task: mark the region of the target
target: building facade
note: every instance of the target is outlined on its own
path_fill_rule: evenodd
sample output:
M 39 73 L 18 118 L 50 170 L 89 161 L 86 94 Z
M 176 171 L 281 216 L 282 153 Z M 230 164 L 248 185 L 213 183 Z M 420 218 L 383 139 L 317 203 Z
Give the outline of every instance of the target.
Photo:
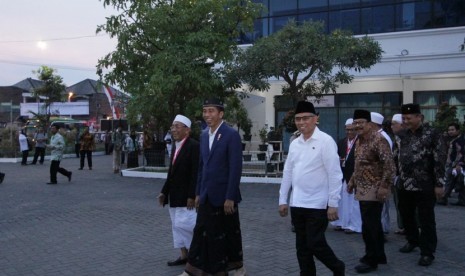
M 339 86 L 335 95 L 329 95 L 316 105 L 320 113 L 320 129 L 327 132 L 336 139 L 344 137 L 344 124 L 347 118 L 351 117 L 355 109 L 362 108 L 382 113 L 389 120 L 393 114 L 400 112 L 400 104 L 414 102 L 420 104 L 427 121 L 433 121 L 439 105 L 444 102 L 457 106 L 458 118 L 463 124 L 465 117 L 465 21 L 465 0 L 423 0 L 419 1 L 397 0 L 289 0 L 285 1 L 275 0 L 256 0 L 265 5 L 267 9 L 255 22 L 255 32 L 242 35 L 241 40 L 245 47 L 257 39 L 277 31 L 291 19 L 300 22 L 306 20 L 323 21 L 327 32 L 338 28 L 351 30 L 356 37 L 367 35 L 379 42 L 383 52 L 381 61 L 366 72 L 351 72 L 355 77 L 351 84 Z M 282 81 L 271 79 L 271 89 L 266 92 L 257 92 L 253 95 L 262 98 L 266 116 L 264 124 L 268 126 L 278 126 L 288 111 L 293 108 L 290 102 L 281 96 Z M 284 150 L 288 147 L 287 138 L 284 132 Z

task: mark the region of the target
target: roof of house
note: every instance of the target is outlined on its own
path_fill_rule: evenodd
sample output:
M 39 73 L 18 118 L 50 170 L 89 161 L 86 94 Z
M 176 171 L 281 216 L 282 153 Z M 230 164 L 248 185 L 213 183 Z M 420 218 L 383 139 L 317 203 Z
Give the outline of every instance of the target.
M 101 92 L 101 83 L 97 81 L 90 79 L 86 79 L 84 80 L 79 82 L 73 85 L 66 88 L 66 92 L 72 92 L 76 95 L 89 95 Z
M 16 87 L 21 89 L 24 91 L 32 92 L 33 90 L 34 89 L 42 87 L 44 85 L 43 81 L 38 80 L 30 78 L 27 78 L 11 86 Z

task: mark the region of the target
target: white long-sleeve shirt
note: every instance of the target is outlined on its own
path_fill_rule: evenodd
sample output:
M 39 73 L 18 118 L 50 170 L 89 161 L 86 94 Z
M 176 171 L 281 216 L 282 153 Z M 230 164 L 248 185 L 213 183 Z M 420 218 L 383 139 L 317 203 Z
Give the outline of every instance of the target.
M 305 141 L 302 134 L 291 143 L 283 172 L 283 177 L 280 189 L 279 204 L 288 204 L 288 197 L 291 186 L 290 207 L 299 207 L 317 209 L 325 209 L 328 207 L 338 207 L 338 203 L 342 186 L 342 173 L 336 144 L 332 137 L 321 131 L 316 127 L 314 133 L 309 139 Z

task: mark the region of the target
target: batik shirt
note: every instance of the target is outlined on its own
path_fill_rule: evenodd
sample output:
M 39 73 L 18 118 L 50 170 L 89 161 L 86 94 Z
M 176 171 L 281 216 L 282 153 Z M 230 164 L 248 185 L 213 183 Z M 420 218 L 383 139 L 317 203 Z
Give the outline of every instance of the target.
M 421 125 L 414 133 L 408 129 L 403 130 L 402 134 L 395 137 L 399 146 L 396 150 L 395 157 L 398 161 L 399 171 L 398 188 L 410 191 L 425 191 L 432 190 L 436 187 L 443 187 L 444 183 L 445 164 L 447 153 L 447 147 L 444 139 L 440 132 L 426 125 Z
M 65 141 L 63 137 L 58 133 L 55 133 L 57 134 L 51 136 L 50 142 L 50 146 L 54 148 L 51 151 L 51 160 L 59 161 L 61 160 L 63 156 L 63 152 L 65 145 Z
M 348 185 L 356 187 L 356 192 L 355 196 L 357 200 L 364 201 L 381 201 L 382 199 L 377 197 L 378 191 L 380 187 L 389 190 L 393 184 L 395 175 L 395 165 L 390 147 L 387 141 L 379 132 L 372 131 L 367 138 L 358 136 L 355 149 L 355 163 L 354 172 Z

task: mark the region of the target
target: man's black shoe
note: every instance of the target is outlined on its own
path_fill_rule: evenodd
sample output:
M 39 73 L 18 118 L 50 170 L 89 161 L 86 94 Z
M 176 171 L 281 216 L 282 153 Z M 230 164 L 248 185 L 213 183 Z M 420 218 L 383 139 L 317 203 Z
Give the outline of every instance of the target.
M 72 176 L 72 172 L 69 172 L 68 179 L 70 183 Z
M 377 270 L 377 266 L 372 266 L 367 264 L 363 264 L 363 263 L 361 264 L 356 266 L 355 269 L 357 273 L 362 274 L 371 272 Z
M 465 206 L 465 203 L 461 202 L 457 202 L 455 203 L 451 203 L 451 205 L 458 206 Z
M 409 253 L 413 251 L 418 245 L 410 244 L 412 243 L 406 243 L 404 246 L 399 249 L 400 252 L 405 253 Z
M 81 167 L 77 170 L 83 170 L 83 168 Z
M 168 266 L 172 266 L 183 265 L 187 263 L 187 258 L 183 259 L 182 260 L 180 256 L 179 258 L 173 261 L 168 261 L 167 264 Z
M 422 266 L 427 266 L 431 265 L 434 259 L 434 257 L 430 256 L 421 256 L 418 262 L 419 265 Z
M 385 256 L 384 258 L 381 258 L 377 260 L 377 263 L 380 264 L 387 264 L 387 260 Z M 360 258 L 359 261 L 361 263 L 370 265 L 369 264 L 369 263 L 365 255 L 364 257 Z
M 52 185 L 57 184 L 57 182 L 47 182 L 46 184 Z

